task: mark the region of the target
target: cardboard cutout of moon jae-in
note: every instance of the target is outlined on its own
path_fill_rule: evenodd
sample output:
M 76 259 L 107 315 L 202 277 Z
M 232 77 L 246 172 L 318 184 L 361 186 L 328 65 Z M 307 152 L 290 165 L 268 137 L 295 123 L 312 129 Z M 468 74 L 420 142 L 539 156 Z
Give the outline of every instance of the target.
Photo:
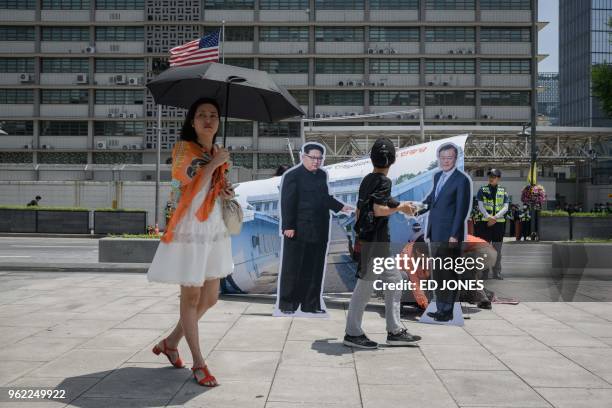
M 314 142 L 305 144 L 300 151 L 300 163 L 284 173 L 281 179 L 279 208 L 280 212 L 279 231 L 282 241 L 277 288 L 277 296 L 273 315 L 291 317 L 329 317 L 322 295 L 326 269 L 326 261 L 331 231 L 331 212 L 338 212 L 346 206 L 330 194 L 327 172 L 322 168 L 325 156 L 325 149 L 323 145 Z

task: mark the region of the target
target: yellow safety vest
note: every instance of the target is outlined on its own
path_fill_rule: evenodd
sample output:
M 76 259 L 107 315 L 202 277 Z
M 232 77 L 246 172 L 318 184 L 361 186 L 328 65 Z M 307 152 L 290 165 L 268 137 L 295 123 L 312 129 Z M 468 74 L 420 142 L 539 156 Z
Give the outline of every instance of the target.
M 491 193 L 489 185 L 481 186 L 483 205 L 485 209 L 492 216 L 496 215 L 493 212 L 495 207 L 497 213 L 504 205 L 504 201 L 506 196 L 506 192 L 504 188 L 500 186 L 497 187 L 496 197 L 491 197 Z M 497 222 L 506 222 L 505 216 L 501 218 L 497 219 Z

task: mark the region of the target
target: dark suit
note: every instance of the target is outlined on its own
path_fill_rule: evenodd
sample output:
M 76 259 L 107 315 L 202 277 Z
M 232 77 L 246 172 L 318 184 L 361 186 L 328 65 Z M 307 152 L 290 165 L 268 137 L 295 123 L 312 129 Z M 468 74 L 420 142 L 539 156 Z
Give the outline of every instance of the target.
M 434 187 L 424 201 L 428 206 L 429 213 L 427 222 L 426 237 L 431 243 L 432 252 L 430 256 L 444 258 L 448 257 L 455 258 L 461 256 L 461 243 L 465 240 L 466 231 L 465 222 L 470 210 L 472 200 L 471 193 L 471 180 L 456 168 L 442 186 L 437 196 L 435 194 L 442 172 L 434 174 Z M 451 312 L 456 298 L 456 291 L 444 290 L 436 290 L 436 305 L 439 312 L 446 313 Z M 446 270 L 442 268 L 434 268 L 434 276 L 440 288 L 444 281 L 456 279 L 456 275 L 453 270 Z M 448 244 L 451 237 L 457 238 L 458 244 Z
M 281 186 L 281 204 L 282 231 L 289 230 L 295 230 L 295 236 L 291 238 L 283 237 L 283 254 L 279 290 L 279 308 L 283 311 L 295 311 L 301 304 L 301 310 L 305 312 L 313 312 L 321 309 L 320 297 L 330 226 L 330 210 L 337 212 L 343 208 L 344 204 L 335 199 L 329 193 L 327 182 L 327 174 L 322 170 L 318 170 L 314 173 L 307 170 L 302 164 L 284 174 Z

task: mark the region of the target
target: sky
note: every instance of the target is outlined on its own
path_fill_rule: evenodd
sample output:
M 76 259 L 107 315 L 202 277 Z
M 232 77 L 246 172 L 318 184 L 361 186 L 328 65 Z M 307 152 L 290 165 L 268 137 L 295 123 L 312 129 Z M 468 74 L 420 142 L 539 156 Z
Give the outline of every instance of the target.
M 550 55 L 538 64 L 539 72 L 558 72 L 558 58 L 559 54 L 558 49 L 558 15 L 559 9 L 558 0 L 540 0 L 538 10 L 538 20 L 544 22 L 550 22 L 545 28 L 539 32 L 538 44 L 539 54 L 547 54 Z

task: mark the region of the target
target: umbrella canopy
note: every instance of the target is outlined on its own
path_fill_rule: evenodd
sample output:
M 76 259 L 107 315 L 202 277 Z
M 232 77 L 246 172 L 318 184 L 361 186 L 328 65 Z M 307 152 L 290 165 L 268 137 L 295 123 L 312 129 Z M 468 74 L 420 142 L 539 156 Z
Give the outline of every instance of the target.
M 269 74 L 262 71 L 216 63 L 207 63 L 192 66 L 172 67 L 161 73 L 158 77 L 147 84 L 157 104 L 178 107 L 187 109 L 197 100 L 201 98 L 211 98 L 217 101 L 222 110 L 220 114 L 234 118 L 258 121 L 273 122 L 292 117 L 305 115 L 303 111 L 287 90 L 275 83 Z M 229 93 L 229 110 L 226 115 L 226 100 Z

